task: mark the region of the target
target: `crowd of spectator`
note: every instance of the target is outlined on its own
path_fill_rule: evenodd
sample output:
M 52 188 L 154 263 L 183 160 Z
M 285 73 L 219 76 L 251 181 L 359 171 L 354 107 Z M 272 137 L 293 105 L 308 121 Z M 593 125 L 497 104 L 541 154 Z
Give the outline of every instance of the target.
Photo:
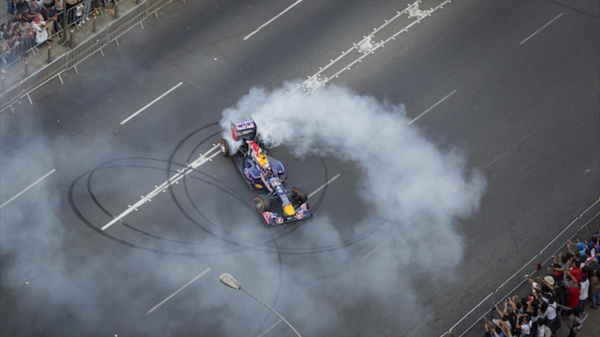
M 100 7 L 105 7 L 110 0 L 7 0 L 7 22 L 0 23 L 0 67 L 2 72 L 6 73 L 6 67 L 33 49 L 34 51 L 41 45 L 48 42 L 52 42 L 55 35 L 61 36 L 62 28 L 64 27 L 63 10 L 67 13 L 66 21 L 67 26 L 83 25 L 90 20 L 89 15 Z
M 545 275 L 538 275 L 535 279 L 528 276 L 530 290 L 526 297 L 513 296 L 500 305 L 495 307 L 490 321 L 485 322 L 486 337 L 555 337 L 558 330 L 564 328 L 568 329 L 569 337 L 574 337 L 581 328 L 588 316 L 587 309 L 597 310 L 600 300 L 600 231 L 591 238 L 583 242 L 569 242 L 566 247 L 566 251 L 555 256 Z

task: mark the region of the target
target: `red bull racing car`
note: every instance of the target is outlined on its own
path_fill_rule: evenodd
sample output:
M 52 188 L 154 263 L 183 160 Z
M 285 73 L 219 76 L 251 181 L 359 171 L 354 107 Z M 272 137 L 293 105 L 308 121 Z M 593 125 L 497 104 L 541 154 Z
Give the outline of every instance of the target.
M 294 187 L 288 190 L 283 185 L 287 178 L 287 172 L 284 166 L 279 160 L 267 155 L 265 149 L 271 146 L 271 142 L 257 133 L 257 126 L 253 120 L 231 124 L 231 132 L 234 143 L 226 139 L 220 141 L 221 151 L 224 156 L 231 157 L 250 189 L 259 190 L 263 193 L 255 197 L 253 204 L 267 226 L 279 225 L 312 217 L 312 212 L 307 201 L 307 195 L 305 189 Z

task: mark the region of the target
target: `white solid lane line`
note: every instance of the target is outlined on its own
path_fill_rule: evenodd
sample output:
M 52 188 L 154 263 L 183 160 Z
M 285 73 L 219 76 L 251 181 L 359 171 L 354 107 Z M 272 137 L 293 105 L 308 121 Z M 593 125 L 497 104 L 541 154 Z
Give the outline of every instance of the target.
M 177 88 L 183 84 L 183 82 L 181 82 L 175 86 L 145 106 L 140 109 L 130 116 L 121 122 L 120 125 L 124 124 L 149 107 L 164 97 Z
M 269 24 L 288 11 L 301 2 L 302 2 L 302 0 L 298 0 L 293 4 L 267 22 L 259 27 L 251 33 L 245 37 L 244 38 L 243 40 L 246 40 L 263 28 Z
M 409 122 L 409 126 L 427 113 L 445 100 L 455 93 L 456 93 L 456 90 L 454 90 L 432 106 L 419 115 L 415 118 Z
M 282 322 L 281 318 L 280 320 L 279 320 L 268 328 L 261 334 L 257 337 L 262 337 L 266 334 L 276 326 Z
M 560 13 L 559 15 L 543 26 L 528 37 L 522 41 L 521 41 L 519 45 L 521 45 L 538 33 L 542 30 L 548 26 L 553 22 L 563 15 L 565 13 Z
M 127 215 L 153 198 L 174 184 L 187 175 L 193 172 L 197 168 L 207 162 L 212 161 L 212 158 L 220 154 L 220 145 L 218 144 L 203 154 L 196 160 L 188 165 L 186 168 L 181 170 L 159 186 L 155 186 L 155 189 L 142 198 L 132 206 L 130 206 L 125 211 L 105 225 L 100 229 L 103 231 L 118 221 L 122 219 Z
M 316 194 L 321 190 L 324 188 L 339 177 L 342 174 L 338 174 L 332 178 L 324 184 L 318 188 L 310 194 L 309 193 L 308 198 L 310 198 Z
M 194 278 L 182 287 L 169 296 L 147 312 L 146 315 L 150 314 L 151 313 L 163 304 L 173 297 L 178 293 L 203 276 L 208 273 L 211 269 L 212 268 L 208 268 Z
M 47 177 L 56 171 L 53 168 L 52 170 L 36 181 L 23 190 L 13 197 L 1 205 L 0 204 L 0 209 L 11 202 L 30 189 Z

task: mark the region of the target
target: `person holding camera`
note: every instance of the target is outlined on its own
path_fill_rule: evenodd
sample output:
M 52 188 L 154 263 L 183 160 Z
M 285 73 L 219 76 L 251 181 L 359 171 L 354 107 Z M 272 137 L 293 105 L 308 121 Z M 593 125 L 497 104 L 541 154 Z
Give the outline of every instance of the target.
M 572 311 L 568 318 L 567 325 L 569 327 L 570 331 L 568 337 L 575 337 L 577 332 L 581 329 L 582 325 L 587 318 L 588 317 L 588 313 L 587 313 L 582 317 L 581 318 L 581 313 L 579 309 L 576 308 L 572 310 Z

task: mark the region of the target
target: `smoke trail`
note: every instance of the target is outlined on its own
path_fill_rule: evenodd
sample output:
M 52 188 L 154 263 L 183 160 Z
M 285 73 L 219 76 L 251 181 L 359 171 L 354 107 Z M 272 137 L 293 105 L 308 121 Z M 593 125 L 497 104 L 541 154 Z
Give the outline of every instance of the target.
M 460 262 L 463 250 L 461 237 L 455 230 L 456 221 L 467 217 L 477 210 L 486 186 L 484 178 L 478 171 L 469 171 L 466 167 L 466 159 L 456 150 L 442 151 L 424 137 L 417 127 L 409 125 L 404 106 L 379 101 L 375 98 L 358 94 L 346 88 L 332 86 L 320 89 L 307 96 L 299 91 L 286 94 L 293 87 L 288 83 L 285 87 L 270 92 L 260 88 L 254 88 L 234 107 L 224 111 L 221 125 L 228 128 L 230 122 L 253 118 L 257 123 L 260 133 L 270 136 L 275 143 L 289 144 L 293 154 L 300 157 L 312 155 L 337 158 L 343 161 L 350 161 L 361 170 L 363 177 L 355 196 L 369 203 L 378 214 L 387 217 L 402 232 L 400 240 L 411 244 L 397 246 L 398 256 L 410 257 L 411 262 L 417 262 L 428 271 L 440 267 L 452 267 Z M 445 242 L 442 246 L 431 242 Z M 222 134 L 229 136 L 227 128 Z

